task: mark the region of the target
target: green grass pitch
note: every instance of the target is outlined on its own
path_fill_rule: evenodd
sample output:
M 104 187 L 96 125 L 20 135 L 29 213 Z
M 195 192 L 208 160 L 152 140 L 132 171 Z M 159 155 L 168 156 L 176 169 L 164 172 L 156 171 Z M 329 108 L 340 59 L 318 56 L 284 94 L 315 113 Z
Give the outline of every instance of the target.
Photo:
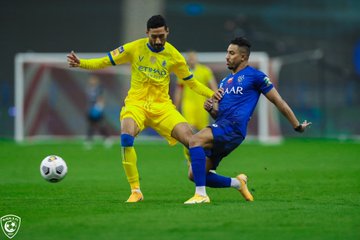
M 253 143 L 245 143 L 225 159 L 217 170 L 219 174 L 233 176 L 244 171 L 249 177 L 249 187 L 253 192 L 256 201 L 251 203 L 245 202 L 235 189 L 207 189 L 212 202 L 205 205 L 186 205 L 182 203 L 194 194 L 194 186 L 187 178 L 187 167 L 183 158 L 181 145 L 171 147 L 161 142 L 149 144 L 137 144 L 138 164 L 141 176 L 141 186 L 146 201 L 136 204 L 124 204 L 129 194 L 129 188 L 122 168 L 120 148 L 116 145 L 108 150 L 99 144 L 90 150 L 84 150 L 82 142 L 56 142 L 18 145 L 8 141 L 0 141 L 0 217 L 9 214 L 14 214 L 23 218 L 18 234 L 12 239 L 37 240 L 51 240 L 74 239 L 78 240 L 147 239 L 167 240 L 174 239 L 335 239 L 360 239 L 360 144 L 355 142 L 343 142 L 324 140 L 290 139 L 280 145 L 266 146 Z M 44 157 L 51 154 L 56 154 L 63 157 L 67 163 L 69 170 L 65 179 L 59 183 L 49 183 L 42 179 L 39 172 L 39 164 Z M 0 239 L 7 239 L 1 231 Z

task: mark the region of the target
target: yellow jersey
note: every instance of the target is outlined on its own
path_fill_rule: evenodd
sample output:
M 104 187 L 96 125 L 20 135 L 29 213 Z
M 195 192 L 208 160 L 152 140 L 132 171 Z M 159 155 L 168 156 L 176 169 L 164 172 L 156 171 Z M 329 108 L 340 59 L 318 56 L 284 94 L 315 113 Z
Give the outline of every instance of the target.
M 138 40 L 125 44 L 110 52 L 105 57 L 92 59 L 79 59 L 80 62 L 79 67 L 90 70 L 101 69 L 113 65 L 127 63 L 131 63 L 131 80 L 130 89 L 125 100 L 125 104 L 130 104 L 144 107 L 148 111 L 155 113 L 165 112 L 165 107 L 174 107 L 169 95 L 170 73 L 173 72 L 179 78 L 185 80 L 185 84 L 198 94 L 205 96 L 209 98 L 215 93 L 212 90 L 205 86 L 195 79 L 189 69 L 183 56 L 170 43 L 166 42 L 163 48 L 157 51 L 151 47 L 148 38 L 143 38 Z
M 124 102 L 143 101 L 150 103 L 160 103 L 171 102 L 169 94 L 170 74 L 173 71 L 178 78 L 187 80 L 192 78 L 193 76 L 188 67 L 184 58 L 174 46 L 167 42 L 160 51 L 155 51 L 149 43 L 148 38 L 144 38 L 125 44 L 107 54 L 113 66 L 114 65 L 130 62 L 131 64 L 131 85 L 127 96 Z

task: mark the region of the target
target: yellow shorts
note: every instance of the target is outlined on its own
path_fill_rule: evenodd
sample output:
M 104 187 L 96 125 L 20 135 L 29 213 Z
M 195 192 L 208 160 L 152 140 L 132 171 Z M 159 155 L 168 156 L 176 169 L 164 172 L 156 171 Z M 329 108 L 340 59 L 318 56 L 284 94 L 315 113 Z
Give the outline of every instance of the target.
M 183 115 L 190 125 L 194 127 L 199 131 L 209 125 L 209 113 L 203 108 L 201 104 L 195 104 L 197 103 L 191 104 L 185 104 L 183 103 L 182 107 L 182 111 Z
M 178 112 L 173 104 L 160 104 L 152 103 L 152 108 L 146 107 L 142 104 L 135 104 L 125 104 L 121 111 L 120 116 L 120 121 L 125 118 L 132 118 L 137 124 L 141 132 L 143 130 L 147 127 L 151 127 L 153 129 L 167 140 L 170 145 L 175 145 L 178 141 L 171 136 L 172 131 L 177 124 L 185 122 L 187 123 L 186 119 Z M 158 110 L 161 109 L 161 111 Z

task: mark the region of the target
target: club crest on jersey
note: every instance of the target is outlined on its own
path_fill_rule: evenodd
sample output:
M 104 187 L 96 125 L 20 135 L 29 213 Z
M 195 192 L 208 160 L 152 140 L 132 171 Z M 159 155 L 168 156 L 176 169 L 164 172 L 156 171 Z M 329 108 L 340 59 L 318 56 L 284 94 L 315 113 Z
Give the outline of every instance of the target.
M 155 63 L 157 59 L 156 58 L 155 56 L 151 56 L 150 59 L 150 61 L 153 65 Z
M 166 67 L 166 61 L 165 59 L 162 63 L 162 66 L 165 67 Z
M 228 79 L 227 82 L 228 84 L 232 83 L 233 79 L 233 77 L 232 77 Z
M 237 78 L 237 82 L 240 83 L 245 79 L 245 76 L 243 75 L 241 75 Z

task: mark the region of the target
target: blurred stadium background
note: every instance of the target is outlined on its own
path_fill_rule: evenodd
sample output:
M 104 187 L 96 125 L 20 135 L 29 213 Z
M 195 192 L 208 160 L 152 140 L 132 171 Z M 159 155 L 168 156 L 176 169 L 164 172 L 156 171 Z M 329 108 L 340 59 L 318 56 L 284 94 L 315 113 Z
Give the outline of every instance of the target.
M 232 38 L 239 35 L 246 36 L 253 44 L 253 51 L 268 52 L 274 69 L 279 66 L 278 87 L 282 95 L 294 110 L 300 119 L 307 119 L 313 122 L 312 130 L 307 132 L 306 137 L 352 139 L 360 136 L 360 74 L 360 2 L 355 0 L 343 1 L 339 0 L 293 1 L 280 0 L 270 1 L 229 0 L 220 2 L 216 0 L 199 1 L 153 0 L 132 0 L 84 1 L 76 0 L 55 2 L 40 0 L 26 1 L 0 1 L 0 44 L 1 50 L 0 67 L 0 138 L 14 138 L 15 105 L 14 62 L 16 53 L 64 53 L 72 50 L 85 53 L 104 53 L 117 47 L 126 42 L 145 36 L 145 23 L 150 16 L 159 13 L 166 17 L 170 30 L 169 41 L 183 52 L 193 48 L 199 52 L 224 52 Z M 118 115 L 123 99 L 110 92 L 113 104 L 108 105 L 106 112 L 114 136 L 119 132 Z M 54 80 L 72 96 L 79 94 L 78 99 L 79 108 L 86 105 L 81 98 L 81 93 L 66 83 L 64 73 L 55 69 Z M 296 136 L 284 118 L 280 117 L 281 132 L 284 137 Z M 105 75 L 104 84 L 113 89 L 114 80 Z M 75 117 L 73 123 L 77 126 L 81 125 Z M 64 135 L 63 131 L 59 133 L 54 128 L 54 134 Z M 128 79 L 122 79 L 123 84 L 128 84 Z M 31 107 L 42 109 L 40 104 Z M 219 81 L 226 73 L 222 76 L 216 75 Z
M 127 0 L 87 1 L 3 0 L 0 4 L 0 215 L 13 214 L 22 217 L 22 226 L 15 239 L 85 239 L 177 239 L 352 239 L 360 239 L 360 167 L 359 163 L 360 105 L 360 1 L 356 0 L 274 0 L 270 1 L 262 0 Z M 245 144 L 231 154 L 218 170 L 221 174 L 235 176 L 241 171 L 251 175 L 249 184 L 256 200 L 253 205 L 240 200 L 238 191 L 208 189 L 213 203 L 207 206 L 187 207 L 182 204 L 193 192 L 193 183 L 188 181 L 182 146 L 178 144 L 174 149 L 163 143 L 147 141 L 136 146 L 142 187 L 147 200 L 135 206 L 122 203 L 130 192 L 122 168 L 119 147 L 105 148 L 97 143 L 92 149 L 84 149 L 82 140 L 56 140 L 55 136 L 85 134 L 86 83 L 90 73 L 82 70 L 70 70 L 62 63 L 34 64 L 35 59 L 28 55 L 33 64 L 24 64 L 22 68 L 26 74 L 24 86 L 27 90 L 24 100 L 27 135 L 51 133 L 55 140 L 18 144 L 13 142 L 15 131 L 15 57 L 22 53 L 33 54 L 54 53 L 64 61 L 68 52 L 74 50 L 84 57 L 86 52 L 101 55 L 129 41 L 145 36 L 145 22 L 150 16 L 159 13 L 165 16 L 170 27 L 169 41 L 182 52 L 193 49 L 203 53 L 216 52 L 224 55 L 229 42 L 234 36 L 245 35 L 253 44 L 252 52 L 266 52 L 270 58 L 270 73 L 282 94 L 301 120 L 307 119 L 313 122 L 312 128 L 302 135 L 296 134 L 282 116 L 272 116 L 279 120 L 281 134 L 288 139 L 281 144 L 265 146 L 255 143 Z M 126 66 L 110 68 L 93 73 L 102 78 L 106 96 L 106 116 L 113 135 L 118 137 L 119 129 L 118 115 L 130 81 Z M 39 172 L 40 160 L 50 154 L 58 154 L 68 162 L 69 174 L 60 184 L 50 184 L 41 179 Z M 211 65 L 219 82 L 228 72 L 224 64 Z M 59 122 L 58 114 L 66 117 Z M 250 130 L 256 130 L 252 120 Z M 5 237 L 0 229 L 0 240 Z

